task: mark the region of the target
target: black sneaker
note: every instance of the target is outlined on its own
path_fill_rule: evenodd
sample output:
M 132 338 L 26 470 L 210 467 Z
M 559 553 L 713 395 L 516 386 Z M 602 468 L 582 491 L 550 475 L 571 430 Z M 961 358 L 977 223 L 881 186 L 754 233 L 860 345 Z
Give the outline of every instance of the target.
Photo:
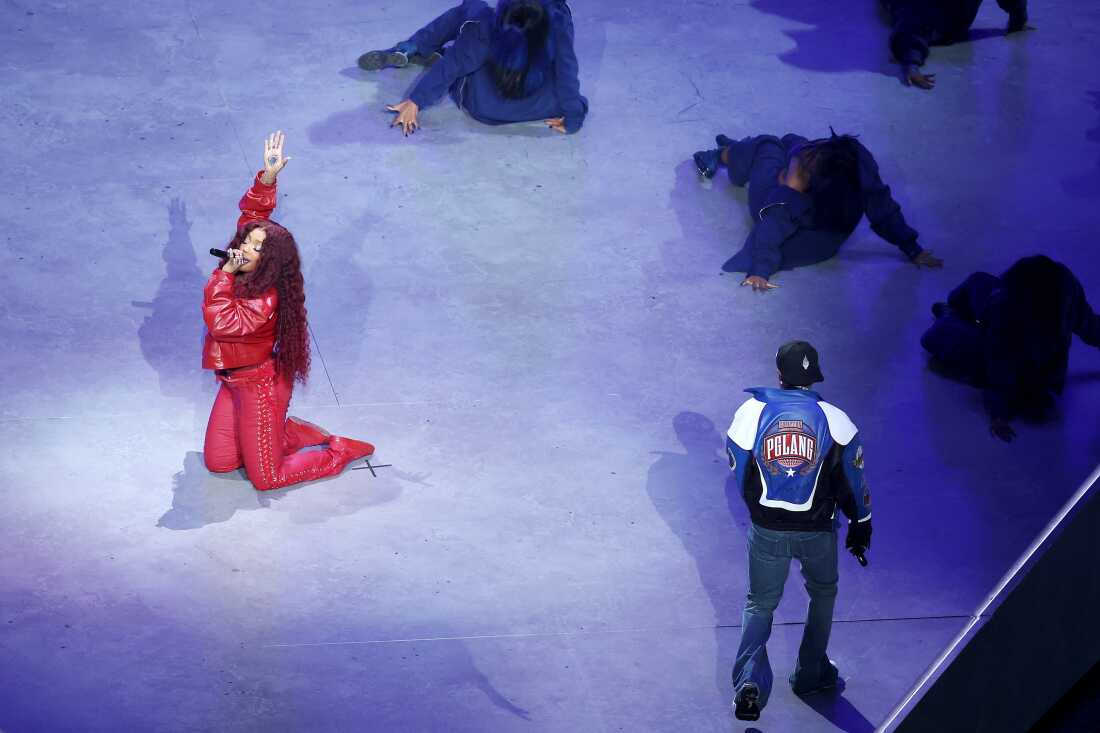
M 796 695 L 803 696 L 838 688 L 843 689 L 843 682 L 839 677 L 839 670 L 833 662 L 829 659 L 827 671 L 823 679 L 816 684 L 811 686 L 801 687 L 796 684 L 796 673 L 792 672 L 788 679 L 790 685 L 793 691 Z
M 410 61 L 409 57 L 404 53 L 393 48 L 392 49 L 369 51 L 358 58 L 358 65 L 361 69 L 369 71 L 376 71 L 385 68 L 402 68 L 408 65 Z
M 720 160 L 720 150 L 708 150 L 706 151 L 699 151 L 693 154 L 693 159 L 701 176 L 706 179 L 713 178 L 717 172 Z
M 740 688 L 737 692 L 734 699 L 734 713 L 736 718 L 740 720 L 751 721 L 758 720 L 760 716 L 759 693 L 758 687 L 754 683 L 746 682 Z

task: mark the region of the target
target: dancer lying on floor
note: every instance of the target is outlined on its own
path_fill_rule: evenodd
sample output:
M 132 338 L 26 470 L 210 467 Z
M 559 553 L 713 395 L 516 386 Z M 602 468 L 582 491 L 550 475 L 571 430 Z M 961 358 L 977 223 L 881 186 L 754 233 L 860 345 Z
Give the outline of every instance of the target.
M 1061 394 L 1064 389 L 1072 336 L 1077 334 L 1085 343 L 1100 349 L 1100 317 L 1091 309 L 1080 282 L 1067 267 L 1041 254 L 1016 261 L 1000 278 L 984 272 L 975 272 L 949 294 L 947 302 L 932 305 L 935 322 L 922 337 L 921 344 L 933 357 L 932 366 L 953 377 L 967 381 L 984 389 L 985 404 L 991 419 L 990 432 L 1007 442 L 1016 437 L 1009 421 L 1016 416 L 1041 418 L 1053 404 L 1053 394 Z
M 477 120 L 491 125 L 540 120 L 559 133 L 575 133 L 581 128 L 588 110 L 588 100 L 580 94 L 577 61 L 573 46 L 574 31 L 570 9 L 565 0 L 499 0 L 495 13 L 483 0 L 465 0 L 390 50 L 366 52 L 359 60 L 360 67 L 369 70 L 419 63 L 432 67 L 416 85 L 408 99 L 387 107 L 398 115 L 391 126 L 400 125 L 406 136 L 419 128 L 418 111 L 438 101 L 449 90 L 456 104 Z
M 722 267 L 726 272 L 746 272 L 743 284 L 761 292 L 778 286 L 768 280 L 778 271 L 813 264 L 832 258 L 866 214 L 875 233 L 900 249 L 915 266 L 940 267 L 943 262 L 917 244 L 918 232 L 908 226 L 900 208 L 879 176 L 878 167 L 871 153 L 851 135 L 836 135 L 811 141 L 790 133 L 781 139 L 767 134 L 735 141 L 721 134 L 716 137 L 719 148 L 695 153 L 693 158 L 703 178 L 712 178 L 722 164 L 727 167 L 732 184 L 748 187 L 748 203 L 755 225 L 742 249 Z
M 931 45 L 947 45 L 966 40 L 983 0 L 882 0 L 883 7 L 890 13 L 892 28 L 889 43 L 891 54 L 900 65 L 906 84 L 932 90 L 935 84 L 935 74 L 923 74 L 921 69 L 928 57 Z M 999 6 L 1009 14 L 1007 33 L 1011 34 L 1028 29 L 1027 0 L 997 0 Z
M 286 414 L 295 382 L 306 381 L 310 360 L 304 291 L 299 256 L 294 237 L 284 228 L 268 219 L 276 204 L 276 177 L 289 159 L 283 157 L 284 135 L 279 131 L 265 141 L 264 167 L 240 202 L 241 213 L 236 234 L 226 249 L 229 255 L 211 275 L 204 289 L 203 314 L 207 329 L 202 368 L 214 370 L 220 385 L 209 419 L 203 456 L 208 470 L 227 473 L 244 466 L 251 483 L 260 491 L 339 474 L 349 462 L 374 453 L 371 444 L 329 434 L 316 426 Z M 301 447 L 327 445 L 324 450 L 300 452 Z

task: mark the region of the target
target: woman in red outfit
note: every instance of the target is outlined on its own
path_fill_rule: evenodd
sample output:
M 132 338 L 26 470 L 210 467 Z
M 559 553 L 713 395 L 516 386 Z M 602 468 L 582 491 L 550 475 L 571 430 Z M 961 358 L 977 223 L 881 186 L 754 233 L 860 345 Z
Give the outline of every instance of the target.
M 229 472 L 244 466 L 251 482 L 260 491 L 339 474 L 349 462 L 374 453 L 371 444 L 329 434 L 316 426 L 286 414 L 295 381 L 305 383 L 310 365 L 307 318 L 299 256 L 294 237 L 284 228 L 268 219 L 276 204 L 276 177 L 290 159 L 283 157 L 284 134 L 276 132 L 265 141 L 265 166 L 240 202 L 241 215 L 236 235 L 226 248 L 229 256 L 212 274 L 204 289 L 203 313 L 207 330 L 202 367 L 214 370 L 220 383 L 207 428 L 204 453 L 206 466 L 213 472 Z M 299 452 L 302 447 L 325 444 L 324 450 Z

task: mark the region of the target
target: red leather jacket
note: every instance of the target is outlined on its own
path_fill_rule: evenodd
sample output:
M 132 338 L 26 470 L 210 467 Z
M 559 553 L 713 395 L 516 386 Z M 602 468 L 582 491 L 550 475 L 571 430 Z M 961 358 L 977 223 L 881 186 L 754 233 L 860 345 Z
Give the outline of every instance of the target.
M 256 298 L 237 298 L 233 292 L 234 275 L 222 271 L 219 266 L 211 275 L 204 289 L 203 315 L 207 331 L 205 338 L 202 366 L 206 369 L 231 369 L 260 363 L 271 357 L 277 331 L 278 293 L 273 289 Z M 276 205 L 277 185 L 265 185 L 260 179 L 262 171 L 257 174 L 252 186 L 240 200 L 239 207 L 242 213 L 238 221 L 238 229 L 249 222 L 268 220 Z
M 204 290 L 203 316 L 207 329 L 203 358 L 203 368 L 216 370 L 236 368 L 260 363 L 271 357 L 277 330 L 278 295 L 273 288 L 257 298 L 236 298 L 233 293 L 234 275 L 223 271 L 219 268 L 211 275 Z

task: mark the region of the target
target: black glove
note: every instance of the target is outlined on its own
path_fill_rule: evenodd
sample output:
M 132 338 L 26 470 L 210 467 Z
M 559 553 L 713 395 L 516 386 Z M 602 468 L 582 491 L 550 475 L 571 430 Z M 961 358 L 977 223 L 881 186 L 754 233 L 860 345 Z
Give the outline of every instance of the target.
M 846 547 L 850 553 L 856 556 L 864 553 L 869 550 L 870 546 L 872 530 L 871 521 L 868 520 L 863 522 L 849 522 L 846 543 Z

